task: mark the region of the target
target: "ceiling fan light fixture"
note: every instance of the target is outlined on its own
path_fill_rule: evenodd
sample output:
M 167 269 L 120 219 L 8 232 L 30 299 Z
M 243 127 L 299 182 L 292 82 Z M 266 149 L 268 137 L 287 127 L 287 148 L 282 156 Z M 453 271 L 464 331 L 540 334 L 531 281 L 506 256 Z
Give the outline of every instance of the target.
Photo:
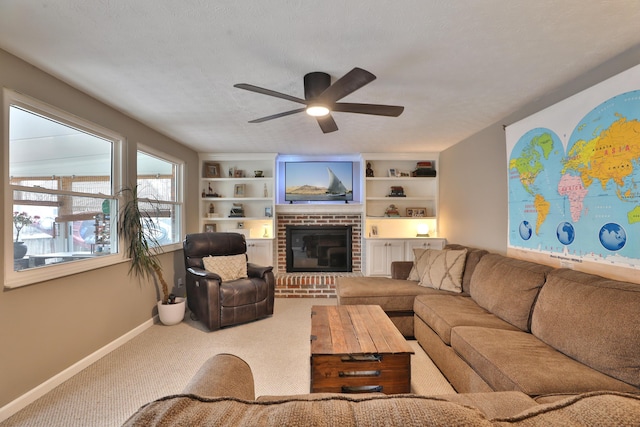
M 330 111 L 328 108 L 322 105 L 309 105 L 306 109 L 306 113 L 311 116 L 316 117 L 320 117 L 328 115 Z

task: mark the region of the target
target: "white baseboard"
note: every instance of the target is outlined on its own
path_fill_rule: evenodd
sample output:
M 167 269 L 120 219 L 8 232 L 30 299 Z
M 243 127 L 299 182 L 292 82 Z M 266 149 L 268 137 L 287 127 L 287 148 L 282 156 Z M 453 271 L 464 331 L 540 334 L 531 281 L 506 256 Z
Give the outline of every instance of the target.
M 30 404 L 90 365 L 151 327 L 157 320 L 157 315 L 153 318 L 148 320 L 142 324 L 81 360 L 56 375 L 43 383 L 4 406 L 0 410 L 0 423 L 7 419 Z

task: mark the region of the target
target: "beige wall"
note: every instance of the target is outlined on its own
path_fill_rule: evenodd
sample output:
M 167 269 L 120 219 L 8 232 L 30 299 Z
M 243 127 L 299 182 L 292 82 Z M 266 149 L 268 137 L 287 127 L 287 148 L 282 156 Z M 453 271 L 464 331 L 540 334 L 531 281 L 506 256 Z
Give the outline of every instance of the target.
M 573 81 L 534 101 L 524 104 L 522 108 L 496 123 L 451 147 L 440 154 L 439 205 L 440 214 L 439 223 L 439 235 L 446 238 L 448 242 L 463 244 L 487 249 L 499 253 L 505 254 L 507 250 L 507 182 L 506 143 L 503 125 L 511 124 L 573 95 L 634 66 L 640 64 L 640 45 L 587 72 Z
M 448 242 L 484 248 L 491 251 L 504 254 L 506 250 L 507 228 L 507 199 L 506 152 L 504 134 L 500 126 L 492 126 L 440 154 L 439 205 L 440 215 L 439 222 L 440 236 L 446 238 Z
M 120 264 L 12 290 L 0 289 L 0 365 L 2 369 L 0 376 L 0 408 L 101 348 L 142 324 L 153 316 L 156 300 L 156 290 L 152 283 L 142 283 L 127 275 L 128 264 Z M 124 135 L 130 143 L 128 151 L 135 164 L 136 141 L 186 161 L 186 188 L 198 188 L 197 153 L 61 82 L 0 49 L 0 86 L 23 93 Z M 162 255 L 165 277 L 170 284 L 184 273 L 182 252 L 179 250 Z M 198 227 L 197 209 L 190 211 L 186 209 L 187 232 L 196 232 Z M 197 206 L 197 191 L 186 195 L 186 206 Z M 131 169 L 126 176 L 124 182 L 135 182 L 135 171 Z M 4 194 L 1 195 L 1 216 L 4 224 Z M 2 192 L 7 171 L 1 170 Z M 5 242 L 3 225 L 0 229 L 0 242 Z M 6 131 L 0 122 L 0 136 Z M 4 263 L 4 257 L 0 257 L 0 263 Z

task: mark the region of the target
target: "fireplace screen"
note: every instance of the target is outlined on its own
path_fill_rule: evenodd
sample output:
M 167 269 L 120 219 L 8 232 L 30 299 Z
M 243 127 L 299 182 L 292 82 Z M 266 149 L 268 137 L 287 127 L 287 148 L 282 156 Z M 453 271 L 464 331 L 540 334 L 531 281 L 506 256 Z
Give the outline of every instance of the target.
M 352 240 L 352 233 L 351 226 L 286 226 L 286 264 L 287 272 L 352 272 L 351 256 Z

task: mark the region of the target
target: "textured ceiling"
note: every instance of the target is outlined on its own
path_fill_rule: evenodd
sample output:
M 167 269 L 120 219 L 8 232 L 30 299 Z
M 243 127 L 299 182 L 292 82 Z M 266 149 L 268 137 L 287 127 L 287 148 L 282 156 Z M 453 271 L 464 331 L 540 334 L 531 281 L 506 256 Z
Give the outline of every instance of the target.
M 598 1 L 594 0 L 415 0 L 409 1 L 361 0 L 308 2 L 291 0 L 248 1 L 238 0 L 132 0 L 0 0 L 0 47 L 198 151 L 267 152 L 310 154 L 330 153 L 440 151 L 499 120 L 510 113 L 640 43 L 640 6 L 637 0 Z M 234 83 L 248 83 L 304 98 L 302 75 L 312 71 L 324 71 L 337 79 L 357 65 L 373 73 L 378 79 L 341 100 L 347 102 L 380 103 L 406 106 L 399 118 L 333 113 L 340 131 L 323 135 L 315 120 L 302 113 L 258 124 L 248 124 L 248 120 L 297 108 L 299 104 L 233 88 Z

